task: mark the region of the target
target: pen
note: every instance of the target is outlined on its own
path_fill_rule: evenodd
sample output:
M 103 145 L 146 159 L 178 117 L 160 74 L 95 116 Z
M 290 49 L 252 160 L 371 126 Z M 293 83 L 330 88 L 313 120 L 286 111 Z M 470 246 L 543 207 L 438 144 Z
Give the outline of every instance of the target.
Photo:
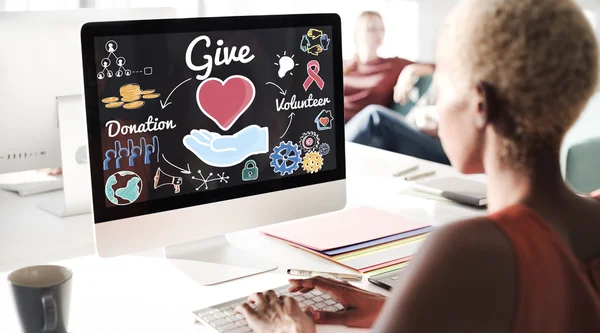
M 330 277 L 344 281 L 351 281 L 358 282 L 362 281 L 362 276 L 353 274 L 335 273 L 320 272 L 304 270 L 292 269 L 288 269 L 287 272 L 290 275 L 297 276 L 310 277 L 321 276 Z
M 419 165 L 414 165 L 416 166 L 409 167 L 409 168 L 398 171 L 393 174 L 394 177 L 399 177 L 405 175 L 418 169 L 419 167 Z
M 424 178 L 430 176 L 432 176 L 436 174 L 436 171 L 434 170 L 430 170 L 432 171 L 429 171 L 414 175 L 403 178 L 407 181 L 412 181 Z

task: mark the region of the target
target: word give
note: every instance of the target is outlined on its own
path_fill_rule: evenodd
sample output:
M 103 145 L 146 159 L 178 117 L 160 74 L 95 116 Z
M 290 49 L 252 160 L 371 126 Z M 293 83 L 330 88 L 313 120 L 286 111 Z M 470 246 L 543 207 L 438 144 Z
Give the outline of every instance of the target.
M 158 162 L 159 160 L 160 146 L 158 137 L 154 136 L 151 143 L 147 144 L 146 139 L 141 137 L 139 145 L 135 145 L 132 139 L 127 140 L 127 147 L 122 147 L 121 142 L 117 140 L 114 143 L 114 149 L 110 149 L 105 152 L 105 158 L 103 164 L 103 169 L 108 171 L 111 160 L 115 162 L 115 169 L 121 169 L 121 161 L 123 158 L 127 158 L 129 167 L 133 167 L 135 164 L 135 160 L 139 157 L 143 157 L 144 161 L 144 164 L 149 164 L 151 155 L 155 154 Z
M 250 54 L 250 49 L 247 45 L 241 46 L 238 51 L 236 46 L 231 47 L 230 51 L 228 47 L 221 48 L 224 44 L 223 40 L 219 39 L 216 44 L 220 47 L 216 49 L 214 58 L 209 54 L 204 54 L 203 58 L 207 61 L 202 65 L 195 65 L 192 61 L 192 53 L 195 47 L 200 41 L 204 42 L 206 48 L 211 47 L 211 39 L 207 36 L 203 35 L 194 39 L 187 48 L 185 58 L 187 66 L 194 71 L 200 72 L 204 71 L 203 73 L 196 76 L 196 80 L 203 80 L 209 77 L 211 74 L 213 66 L 229 65 L 232 61 L 244 63 L 248 63 L 256 57 Z M 201 53 L 207 53 L 204 49 Z

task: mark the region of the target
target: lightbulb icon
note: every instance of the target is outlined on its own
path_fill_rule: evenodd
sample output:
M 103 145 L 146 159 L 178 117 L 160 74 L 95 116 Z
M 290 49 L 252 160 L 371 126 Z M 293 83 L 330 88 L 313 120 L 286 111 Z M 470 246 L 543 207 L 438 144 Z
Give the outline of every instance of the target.
M 296 64 L 293 59 L 294 55 L 291 56 L 287 56 L 285 51 L 283 56 L 277 55 L 279 59 L 278 63 L 275 63 L 276 66 L 279 66 L 278 75 L 281 79 L 282 78 L 289 72 L 290 76 L 294 74 L 290 72 L 295 66 L 298 66 L 297 62 Z

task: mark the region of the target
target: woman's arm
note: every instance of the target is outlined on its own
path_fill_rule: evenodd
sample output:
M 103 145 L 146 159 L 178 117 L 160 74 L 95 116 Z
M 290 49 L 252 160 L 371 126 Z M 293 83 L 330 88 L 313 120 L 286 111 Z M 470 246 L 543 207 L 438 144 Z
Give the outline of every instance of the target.
M 490 221 L 482 218 L 454 223 L 441 228 L 433 233 L 419 252 L 405 284 L 388 299 L 373 331 L 386 333 L 431 332 L 511 332 L 516 296 L 516 262 L 512 248 L 506 236 Z

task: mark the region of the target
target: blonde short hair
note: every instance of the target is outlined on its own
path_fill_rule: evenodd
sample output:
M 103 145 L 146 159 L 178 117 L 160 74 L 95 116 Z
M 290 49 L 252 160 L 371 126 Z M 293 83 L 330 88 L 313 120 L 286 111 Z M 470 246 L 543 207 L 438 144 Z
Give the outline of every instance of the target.
M 492 87 L 503 106 L 497 119 L 489 119 L 503 138 L 503 156 L 508 162 L 531 169 L 532 163 L 540 151 L 547 151 L 549 147 L 557 154 L 564 135 L 577 119 L 595 90 L 598 82 L 598 47 L 595 34 L 583 11 L 571 0 L 465 0 L 469 8 L 464 27 L 459 28 L 463 41 L 460 51 L 469 80 L 474 84 L 486 84 Z

